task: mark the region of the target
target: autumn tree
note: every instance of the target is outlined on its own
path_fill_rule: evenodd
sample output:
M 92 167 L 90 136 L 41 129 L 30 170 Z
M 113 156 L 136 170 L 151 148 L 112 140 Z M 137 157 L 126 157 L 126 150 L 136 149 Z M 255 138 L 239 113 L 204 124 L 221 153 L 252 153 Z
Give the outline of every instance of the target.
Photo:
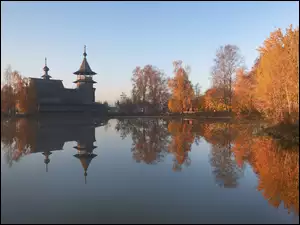
M 14 110 L 15 106 L 15 99 L 14 92 L 12 86 L 6 84 L 2 87 L 1 92 L 1 112 L 4 113 L 9 114 Z
M 255 110 L 254 105 L 254 90 L 255 86 L 254 81 L 254 73 L 253 71 L 247 72 L 242 68 L 238 70 L 236 74 L 236 78 L 233 87 L 233 97 L 232 108 L 234 112 L 238 114 L 243 113 L 247 113 L 248 115 Z
M 146 95 L 148 83 L 148 79 L 149 77 L 144 75 L 144 70 L 140 67 L 139 66 L 134 69 L 132 79 L 132 83 L 133 87 L 132 92 L 132 98 L 134 103 L 143 103 L 143 105 L 146 101 Z
M 204 109 L 204 95 L 201 94 L 201 88 L 199 84 L 200 83 L 196 83 L 193 88 L 194 88 L 194 94 L 193 105 L 192 103 L 194 110 L 199 111 Z
M 152 65 L 147 65 L 143 67 L 145 68 L 138 67 L 133 71 L 132 82 L 133 87 L 132 90 L 132 99 L 135 104 L 142 104 L 145 113 L 145 105 L 148 104 L 157 112 L 162 110 L 166 104 L 169 96 L 168 93 L 167 79 L 162 71 Z
M 286 31 L 284 35 L 280 28 L 271 33 L 269 38 L 264 41 L 263 46 L 259 48 L 260 55 L 260 59 L 255 77 L 256 81 L 255 94 L 255 104 L 258 110 L 265 115 L 265 116 L 278 122 L 283 121 L 294 121 L 299 119 L 299 28 L 293 29 L 291 25 Z
M 4 72 L 3 81 L 1 79 L 1 83 L 3 86 L 1 85 L 1 112 L 9 114 L 13 112 L 15 107 L 15 98 L 13 84 L 13 74 L 12 69 L 10 65 L 8 65 Z
M 182 63 L 182 61 L 176 61 L 173 63 L 174 69 L 174 74 L 175 74 L 174 78 L 170 79 L 169 82 L 169 88 L 171 89 L 171 93 L 172 93 L 169 101 L 168 104 L 170 111 L 175 112 L 181 112 L 188 111 L 192 106 L 192 101 L 194 97 L 194 91 L 191 83 L 188 76 L 189 71 L 189 67 L 183 68 Z
M 36 101 L 36 92 L 34 83 L 32 82 L 27 78 L 22 77 L 19 73 L 15 73 L 14 76 L 16 88 L 15 87 L 16 102 L 16 106 L 18 111 L 22 113 L 32 113 L 36 112 L 37 108 Z
M 17 71 L 12 71 L 9 65 L 4 74 L 4 78 L 5 78 L 4 82 L 5 84 L 0 92 L 4 95 L 1 96 L 1 106 L 4 111 L 10 110 L 8 111 L 17 110 L 23 113 L 33 113 L 37 110 L 36 103 L 36 89 L 33 82 L 29 79 L 21 76 L 21 74 Z
M 234 77 L 236 70 L 242 66 L 243 59 L 241 55 L 240 56 L 240 51 L 238 47 L 234 45 L 226 45 L 222 46 L 217 50 L 215 60 L 214 58 L 214 63 L 211 74 L 212 78 L 212 84 L 214 88 L 218 88 L 223 90 L 223 104 L 226 105 L 226 109 L 231 111 L 232 95 L 232 85 Z

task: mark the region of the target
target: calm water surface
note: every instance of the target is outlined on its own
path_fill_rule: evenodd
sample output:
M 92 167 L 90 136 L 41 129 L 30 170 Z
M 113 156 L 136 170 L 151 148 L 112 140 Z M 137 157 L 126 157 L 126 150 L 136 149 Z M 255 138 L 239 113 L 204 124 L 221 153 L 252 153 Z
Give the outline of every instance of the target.
M 254 137 L 255 126 L 248 124 L 208 123 L 192 120 L 126 119 L 109 121 L 89 119 L 74 120 L 70 119 L 48 119 L 34 120 L 21 119 L 1 122 L 1 223 L 8 223 L 299 223 L 299 152 L 295 149 L 282 150 L 276 141 L 266 137 Z

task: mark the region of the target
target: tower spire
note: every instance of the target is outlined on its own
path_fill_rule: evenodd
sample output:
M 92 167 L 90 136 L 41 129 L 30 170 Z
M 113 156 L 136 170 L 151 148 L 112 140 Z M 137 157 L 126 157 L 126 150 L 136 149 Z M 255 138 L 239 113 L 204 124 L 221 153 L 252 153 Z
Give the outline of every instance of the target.
M 43 69 L 45 72 L 45 73 L 42 77 L 45 79 L 49 80 L 51 77 L 48 73 L 49 69 L 47 66 L 47 59 L 45 56 L 45 65 Z
M 86 45 L 84 45 L 84 51 L 83 56 L 86 57 L 87 56 L 86 49 Z
M 73 74 L 77 75 L 88 76 L 96 75 L 97 74 L 93 71 L 91 69 L 87 61 L 86 56 L 87 56 L 86 49 L 86 45 L 84 45 L 84 51 L 83 55 L 84 57 L 80 67 L 78 71 L 74 72 Z
M 48 172 L 48 165 L 50 161 L 49 157 L 52 153 L 48 151 L 46 151 L 41 154 L 45 155 L 44 164 L 45 162 L 46 168 L 46 172 Z

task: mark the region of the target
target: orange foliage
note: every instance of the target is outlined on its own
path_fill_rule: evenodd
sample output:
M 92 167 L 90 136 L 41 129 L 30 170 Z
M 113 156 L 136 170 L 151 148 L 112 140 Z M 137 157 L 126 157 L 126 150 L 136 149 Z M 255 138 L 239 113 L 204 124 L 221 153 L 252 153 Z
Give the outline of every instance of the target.
M 36 95 L 35 88 L 32 82 L 29 82 L 29 79 L 22 77 L 17 71 L 11 72 L 6 70 L 6 80 L 10 81 L 1 89 L 1 111 L 4 112 L 12 111 L 16 110 L 22 113 L 32 113 L 36 111 Z
M 170 111 L 173 112 L 180 112 L 189 111 L 190 108 L 192 108 L 192 100 L 194 97 L 194 91 L 191 83 L 189 80 L 187 70 L 182 67 L 182 63 L 181 61 L 177 61 L 173 63 L 175 76 L 174 78 L 169 80 L 169 86 L 171 90 L 172 94 L 171 98 L 169 99 L 168 106 Z
M 286 30 L 285 36 L 280 29 L 278 29 L 271 33 L 270 37 L 265 41 L 263 46 L 259 49 L 260 53 L 260 61 L 258 65 L 257 71 L 255 74 L 256 85 L 254 95 L 255 93 L 255 105 L 257 109 L 267 117 L 278 122 L 282 121 L 286 119 L 294 121 L 299 119 L 299 28 L 293 30 L 292 26 Z
M 204 101 L 204 106 L 205 110 L 210 111 L 223 111 L 230 107 L 229 106 L 224 104 L 223 93 L 223 92 L 221 89 L 217 88 L 210 88 L 205 92 Z
M 292 210 L 299 215 L 299 150 L 287 152 L 279 149 L 278 145 L 275 141 L 270 138 L 257 138 L 253 144 L 252 149 L 252 154 L 253 154 L 251 163 L 255 171 L 257 171 L 259 178 L 258 190 L 262 191 L 262 193 L 266 199 L 268 199 L 270 204 L 271 204 L 275 207 L 279 206 L 282 201 L 287 209 Z
M 299 216 L 299 146 L 292 147 L 288 150 L 281 149 L 278 144 L 277 141 L 269 137 L 252 136 L 253 130 L 249 125 L 243 126 L 242 125 L 238 126 L 235 125 L 235 129 L 239 130 L 237 137 L 235 138 L 232 150 L 234 152 L 235 158 L 239 166 L 242 166 L 246 162 L 250 163 L 254 172 L 258 174 L 258 190 L 262 192 L 263 196 L 268 200 L 270 204 L 277 208 L 282 202 L 289 211 L 293 211 Z
M 16 95 L 17 103 L 16 107 L 20 113 L 34 113 L 36 110 L 36 95 L 35 88 L 32 82 L 29 82 L 28 79 L 24 78 L 20 77 L 17 77 L 17 86 Z
M 17 161 L 23 156 L 31 153 L 36 151 L 36 145 L 37 125 L 34 121 L 30 121 L 27 119 L 22 118 L 17 120 L 11 120 L 7 122 L 1 122 L 1 141 L 4 145 L 5 157 L 9 165 L 11 166 L 13 161 Z
M 231 91 L 231 83 L 233 84 L 232 103 L 233 111 L 238 114 L 243 113 L 250 113 L 257 111 L 267 118 L 277 122 L 287 121 L 292 122 L 299 120 L 299 28 L 293 29 L 291 25 L 284 33 L 278 29 L 271 33 L 269 38 L 264 41 L 263 46 L 259 48 L 260 55 L 251 71 L 247 73 L 242 69 L 237 70 L 240 66 L 240 57 L 236 46 L 221 47 L 217 52 L 215 60 L 215 64 L 212 69 L 212 75 L 213 87 L 206 92 L 205 97 L 205 110 L 222 110 L 227 109 L 227 102 L 230 103 Z M 236 71 L 236 78 L 235 83 L 231 82 L 231 75 Z
M 172 140 L 169 146 L 169 152 L 173 153 L 175 156 L 175 163 L 173 167 L 174 170 L 179 170 L 181 169 L 181 165 L 185 163 L 189 164 L 190 159 L 188 157 L 188 152 L 191 151 L 191 146 L 193 143 L 195 138 L 195 134 L 192 131 L 193 125 L 187 121 L 171 121 L 168 125 L 168 129 L 171 134 L 172 138 Z
M 240 113 L 251 113 L 254 109 L 253 101 L 254 89 L 254 77 L 253 73 L 248 73 L 247 75 L 243 69 L 239 69 L 236 74 L 236 78 L 233 89 L 234 89 L 233 96 L 233 101 L 232 103 L 233 111 L 239 114 Z
M 15 98 L 14 94 L 13 89 L 10 85 L 4 85 L 1 90 L 1 112 L 5 113 L 9 113 L 12 110 L 14 110 L 15 104 Z

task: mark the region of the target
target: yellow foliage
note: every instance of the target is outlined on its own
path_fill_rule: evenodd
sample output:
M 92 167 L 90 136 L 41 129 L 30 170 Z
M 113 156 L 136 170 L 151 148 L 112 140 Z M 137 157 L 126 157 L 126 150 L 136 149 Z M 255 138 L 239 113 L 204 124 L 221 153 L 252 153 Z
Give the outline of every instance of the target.
M 265 41 L 263 46 L 259 49 L 260 55 L 260 61 L 258 65 L 257 72 L 255 74 L 256 86 L 254 91 L 255 105 L 259 111 L 268 117 L 277 121 L 281 121 L 285 119 L 290 119 L 295 120 L 299 119 L 299 39 L 299 28 L 293 30 L 291 27 L 286 30 L 285 36 L 280 29 L 278 29 L 271 33 L 270 37 Z
M 229 105 L 225 104 L 224 103 L 223 97 L 222 94 L 222 90 L 217 88 L 212 88 L 208 90 L 207 90 L 204 97 L 204 104 L 205 110 L 210 111 L 224 111 L 228 109 L 229 109 Z
M 189 163 L 188 152 L 191 151 L 191 146 L 194 141 L 195 137 L 195 135 L 192 131 L 192 129 L 193 125 L 187 121 L 171 121 L 168 125 L 168 130 L 171 134 L 172 136 L 172 140 L 169 146 L 169 152 L 173 153 L 175 157 L 175 163 L 173 167 L 173 169 L 180 169 L 182 164 L 187 163 Z
M 168 104 L 170 111 L 175 112 L 179 112 L 188 111 L 191 107 L 192 109 L 192 100 L 194 97 L 194 91 L 185 69 L 181 67 L 181 61 L 180 63 L 175 65 L 175 77 L 169 81 L 169 86 L 172 92 L 172 95 L 170 100 Z

